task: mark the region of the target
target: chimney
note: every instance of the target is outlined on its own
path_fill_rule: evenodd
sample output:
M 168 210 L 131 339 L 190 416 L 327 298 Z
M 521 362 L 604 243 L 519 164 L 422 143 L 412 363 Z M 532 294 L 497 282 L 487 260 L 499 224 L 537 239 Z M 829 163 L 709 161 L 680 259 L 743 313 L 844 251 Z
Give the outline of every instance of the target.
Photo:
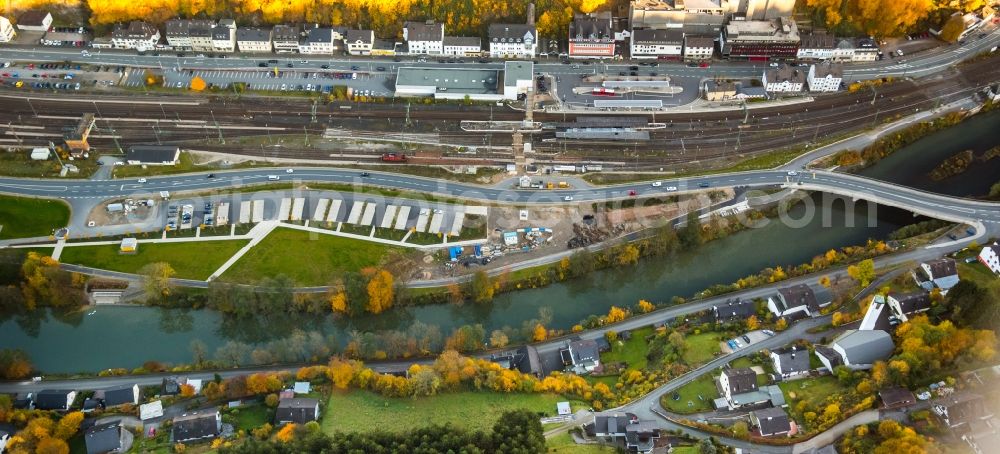
M 529 3 L 526 10 L 526 25 L 535 25 L 535 7 L 534 3 Z

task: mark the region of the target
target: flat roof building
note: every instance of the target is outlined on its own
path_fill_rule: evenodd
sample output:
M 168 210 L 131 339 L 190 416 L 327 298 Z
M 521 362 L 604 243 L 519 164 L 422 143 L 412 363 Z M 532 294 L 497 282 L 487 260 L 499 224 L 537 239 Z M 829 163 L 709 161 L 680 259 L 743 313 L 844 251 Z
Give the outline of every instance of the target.
M 800 44 L 800 39 L 796 23 L 790 18 L 783 17 L 775 20 L 755 21 L 732 21 L 726 26 L 722 41 L 722 55 L 727 58 L 746 59 L 759 61 L 774 58 L 795 58 Z

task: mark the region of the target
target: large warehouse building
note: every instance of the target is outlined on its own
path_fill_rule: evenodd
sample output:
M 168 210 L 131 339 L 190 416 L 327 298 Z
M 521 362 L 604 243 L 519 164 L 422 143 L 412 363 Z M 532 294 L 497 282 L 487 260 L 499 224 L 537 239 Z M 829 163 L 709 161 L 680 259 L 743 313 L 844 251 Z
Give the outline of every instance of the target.
M 483 69 L 449 68 L 445 69 L 435 68 L 408 67 L 400 68 L 397 74 L 395 96 L 432 96 L 437 99 L 463 100 L 468 96 L 471 100 L 486 101 L 515 100 L 521 94 L 525 94 L 533 85 L 533 64 L 529 61 L 507 61 L 503 70 Z

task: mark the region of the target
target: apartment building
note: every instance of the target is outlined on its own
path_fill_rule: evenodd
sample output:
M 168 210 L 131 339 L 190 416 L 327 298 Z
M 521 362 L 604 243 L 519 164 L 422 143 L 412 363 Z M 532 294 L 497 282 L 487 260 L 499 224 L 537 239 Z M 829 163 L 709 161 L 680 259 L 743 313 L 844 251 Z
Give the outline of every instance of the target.
M 494 58 L 532 58 L 537 54 L 538 38 L 536 27 L 532 24 L 491 24 L 488 29 L 489 51 L 490 56 Z
M 615 41 L 612 26 L 612 17 L 610 12 L 599 12 L 584 15 L 580 14 L 575 15 L 573 20 L 569 25 L 569 58 L 613 58 L 615 54 Z
M 236 38 L 237 28 L 234 19 L 222 19 L 212 30 L 212 50 L 216 52 L 225 52 L 230 53 L 236 51 Z
M 239 51 L 249 53 L 268 53 L 273 52 L 272 33 L 272 28 L 238 28 L 236 32 L 236 40 Z
M 127 26 L 122 24 L 116 24 L 112 33 L 112 43 L 113 47 L 121 49 L 136 49 L 141 51 L 153 48 L 160 41 L 160 34 L 157 28 L 148 23 L 141 21 L 132 21 Z
M 659 30 L 649 29 L 637 29 L 632 32 L 630 39 L 630 53 L 632 58 L 639 59 L 681 59 L 684 41 L 683 31 L 677 29 L 663 29 Z
M 436 55 L 441 55 L 444 51 L 444 24 L 432 21 L 420 22 L 409 21 L 404 24 L 403 35 L 404 41 L 406 41 L 408 53 L 417 55 L 421 54 Z

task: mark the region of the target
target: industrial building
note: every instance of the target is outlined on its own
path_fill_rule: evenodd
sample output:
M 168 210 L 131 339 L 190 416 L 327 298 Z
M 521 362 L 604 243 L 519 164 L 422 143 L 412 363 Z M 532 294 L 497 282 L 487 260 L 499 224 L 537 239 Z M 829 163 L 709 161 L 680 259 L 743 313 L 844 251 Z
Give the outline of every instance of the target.
M 399 69 L 396 81 L 395 96 L 432 96 L 436 99 L 464 100 L 467 96 L 471 100 L 488 101 L 513 100 L 524 94 L 533 87 L 533 63 L 529 61 L 507 61 L 503 70 L 487 69 L 403 67 Z

